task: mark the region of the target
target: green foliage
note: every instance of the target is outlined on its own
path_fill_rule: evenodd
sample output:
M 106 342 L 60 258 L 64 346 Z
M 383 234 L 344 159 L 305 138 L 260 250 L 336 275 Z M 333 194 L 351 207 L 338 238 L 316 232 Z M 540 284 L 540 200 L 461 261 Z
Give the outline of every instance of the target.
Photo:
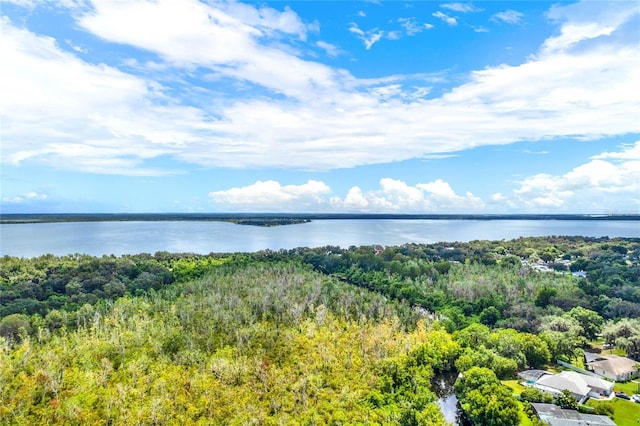
M 84 304 L 94 304 L 101 300 L 113 300 L 126 294 L 137 294 L 159 289 L 173 282 L 174 278 L 167 266 L 170 260 L 161 261 L 149 255 L 124 256 L 119 258 L 112 256 L 104 256 L 99 258 L 83 255 L 72 255 L 60 257 L 47 255 L 31 259 L 21 259 L 5 256 L 0 259 L 0 317 L 16 313 L 28 315 L 37 314 L 44 317 L 49 311 L 56 310 L 74 311 Z
M 543 367 L 555 357 L 569 358 L 601 329 L 606 341 L 631 354 L 640 354 L 640 322 L 632 317 L 640 315 L 640 241 L 636 239 L 590 239 L 566 236 L 494 242 L 411 244 L 398 247 L 305 248 L 223 256 L 160 253 L 118 257 L 47 256 L 31 259 L 0 257 L 0 424 L 312 424 L 435 425 L 444 424 L 429 383 L 436 373 L 459 370 L 464 374 L 455 386 L 462 406 L 474 424 L 516 425 L 524 418 L 520 404 L 496 378 L 513 378 L 517 370 Z M 576 278 L 567 273 L 539 273 L 528 265 L 542 258 L 561 265 L 560 258 L 587 272 L 587 278 Z M 522 392 L 524 401 L 540 398 L 527 389 Z
M 632 319 L 624 319 L 616 323 L 612 322 L 607 323 L 603 329 L 603 335 L 607 343 L 612 344 L 626 352 L 629 357 L 636 358 L 640 357 L 640 319 L 636 318 Z
M 214 268 L 222 265 L 228 261 L 228 258 L 220 258 L 196 256 L 189 257 L 183 257 L 176 259 L 172 259 L 169 263 L 169 268 L 173 274 L 174 279 L 180 282 L 184 282 L 196 279 L 204 276 Z
M 0 424 L 152 424 L 237 424 L 348 423 L 445 425 L 428 382 L 435 369 L 449 369 L 459 349 L 447 333 L 429 326 L 407 306 L 388 301 L 382 296 L 336 281 L 292 264 L 254 264 L 226 264 L 209 272 L 205 278 L 172 286 L 139 297 L 125 296 L 110 304 L 84 305 L 76 314 L 78 329 L 62 334 L 49 333 L 44 321 L 37 338 L 0 346 Z M 29 325 L 28 318 L 19 314 L 2 319 L 8 325 L 18 319 Z M 381 403 L 374 407 L 372 389 L 379 389 Z M 50 323 L 58 322 L 63 311 L 47 315 Z M 412 327 L 404 326 L 400 316 Z
M 490 326 L 494 326 L 500 319 L 501 315 L 497 308 L 493 306 L 486 307 L 488 308 L 483 309 L 479 316 L 479 321 L 483 324 Z
M 462 408 L 471 423 L 476 425 L 513 426 L 520 424 L 519 409 L 518 403 L 511 393 L 509 389 L 499 382 L 492 370 L 480 367 L 473 367 L 463 373 L 456 383 L 455 388 Z
M 564 315 L 575 320 L 583 330 L 583 336 L 588 340 L 594 340 L 601 330 L 604 322 L 603 318 L 596 312 L 577 305 Z
M 613 402 L 609 401 L 602 401 L 593 407 L 594 413 L 594 414 L 601 415 L 605 415 L 609 417 L 613 417 L 614 415 L 615 410 Z
M 570 409 L 577 410 L 578 406 L 578 403 L 575 398 L 571 391 L 564 389 L 561 393 L 556 396 L 555 401 L 556 404 L 565 409 Z
M 31 328 L 29 319 L 26 315 L 18 314 L 13 314 L 5 317 L 0 320 L 0 335 L 10 341 L 18 341 L 25 337 L 29 334 Z
M 556 296 L 558 292 L 557 289 L 550 287 L 543 287 L 536 292 L 535 299 L 535 305 L 540 307 L 545 308 L 550 304 L 552 298 Z
M 539 403 L 552 403 L 553 397 L 549 394 L 545 393 L 534 387 L 526 386 L 520 395 L 520 399 L 523 401 Z
M 474 366 L 491 368 L 501 380 L 514 376 L 517 370 L 522 370 L 526 368 L 538 368 L 550 362 L 550 353 L 546 342 L 531 333 L 520 333 L 512 329 L 499 329 L 492 332 L 485 325 L 473 324 L 453 334 L 454 338 L 465 350 L 456 363 L 458 370 L 463 371 Z

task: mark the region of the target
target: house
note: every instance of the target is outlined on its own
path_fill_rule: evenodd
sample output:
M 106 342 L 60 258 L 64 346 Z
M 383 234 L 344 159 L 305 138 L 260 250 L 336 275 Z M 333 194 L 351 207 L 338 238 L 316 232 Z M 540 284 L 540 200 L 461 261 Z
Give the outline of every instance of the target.
M 595 377 L 593 377 L 571 371 L 564 371 L 558 374 L 549 374 L 543 375 L 537 380 L 533 386 L 554 396 L 560 394 L 564 390 L 569 390 L 578 402 L 583 403 L 590 397 L 598 399 L 610 396 L 613 389 L 614 383 Z
M 553 404 L 531 403 L 531 404 L 540 420 L 545 422 L 552 426 L 615 426 L 615 424 L 609 417 L 600 415 L 584 414 L 574 410 L 563 409 Z
M 585 359 L 586 369 L 606 378 L 617 381 L 626 381 L 638 376 L 638 371 L 636 368 L 637 362 L 629 358 L 615 355 L 607 355 L 591 354 L 585 353 Z
M 546 375 L 550 375 L 554 374 L 545 370 L 531 369 L 533 370 L 529 370 L 523 371 L 518 373 L 518 377 L 523 381 L 525 385 L 530 386 L 534 385 L 542 376 Z
M 584 352 L 584 359 L 585 365 L 592 362 L 596 361 L 599 359 L 603 359 L 603 357 L 602 355 L 598 353 Z

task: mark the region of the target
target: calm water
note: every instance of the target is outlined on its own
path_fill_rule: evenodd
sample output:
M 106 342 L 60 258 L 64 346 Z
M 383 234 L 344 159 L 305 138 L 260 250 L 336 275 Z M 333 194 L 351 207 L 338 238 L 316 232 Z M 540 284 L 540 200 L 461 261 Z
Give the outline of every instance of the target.
M 510 220 L 410 220 L 372 219 L 360 220 L 347 219 L 343 220 L 316 220 L 305 224 L 270 227 L 245 226 L 222 222 L 187 221 L 163 222 L 83 222 L 0 225 L 0 255 L 32 257 L 49 253 L 59 255 L 82 253 L 90 255 L 152 253 L 159 251 L 206 253 L 217 252 L 251 252 L 267 249 L 277 250 L 299 247 L 316 247 L 335 245 L 343 247 L 378 244 L 386 246 L 413 242 L 426 243 L 445 241 L 497 240 L 531 236 L 566 235 L 625 237 L 640 237 L 640 221 Z

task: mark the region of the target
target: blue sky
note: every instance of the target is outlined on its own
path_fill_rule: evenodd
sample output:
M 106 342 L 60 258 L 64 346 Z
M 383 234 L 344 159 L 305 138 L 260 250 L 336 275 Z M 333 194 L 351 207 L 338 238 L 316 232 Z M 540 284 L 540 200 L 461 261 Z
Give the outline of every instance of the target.
M 640 213 L 640 7 L 637 1 L 525 2 L 284 1 L 258 2 L 175 0 L 29 1 L 2 1 L 0 87 L 2 212 L 381 212 L 432 213 Z

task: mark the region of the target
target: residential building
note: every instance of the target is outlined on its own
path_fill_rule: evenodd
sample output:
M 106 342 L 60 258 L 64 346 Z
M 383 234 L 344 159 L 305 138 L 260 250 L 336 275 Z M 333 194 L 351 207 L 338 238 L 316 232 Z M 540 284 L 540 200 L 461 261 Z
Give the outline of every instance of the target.
M 629 358 L 615 355 L 602 355 L 587 353 L 585 353 L 586 369 L 611 380 L 620 381 L 626 381 L 638 376 L 638 371 L 636 367 L 639 363 Z
M 531 404 L 540 420 L 545 422 L 552 426 L 615 426 L 615 424 L 609 417 L 600 415 L 584 414 L 574 410 L 563 409 L 553 404 L 533 403 Z
M 539 389 L 555 396 L 559 394 L 564 390 L 569 390 L 578 402 L 583 403 L 590 397 L 596 399 L 609 397 L 613 389 L 614 383 L 595 377 L 593 377 L 571 371 L 564 371 L 558 374 L 547 374 L 543 375 L 535 382 L 534 386 Z

